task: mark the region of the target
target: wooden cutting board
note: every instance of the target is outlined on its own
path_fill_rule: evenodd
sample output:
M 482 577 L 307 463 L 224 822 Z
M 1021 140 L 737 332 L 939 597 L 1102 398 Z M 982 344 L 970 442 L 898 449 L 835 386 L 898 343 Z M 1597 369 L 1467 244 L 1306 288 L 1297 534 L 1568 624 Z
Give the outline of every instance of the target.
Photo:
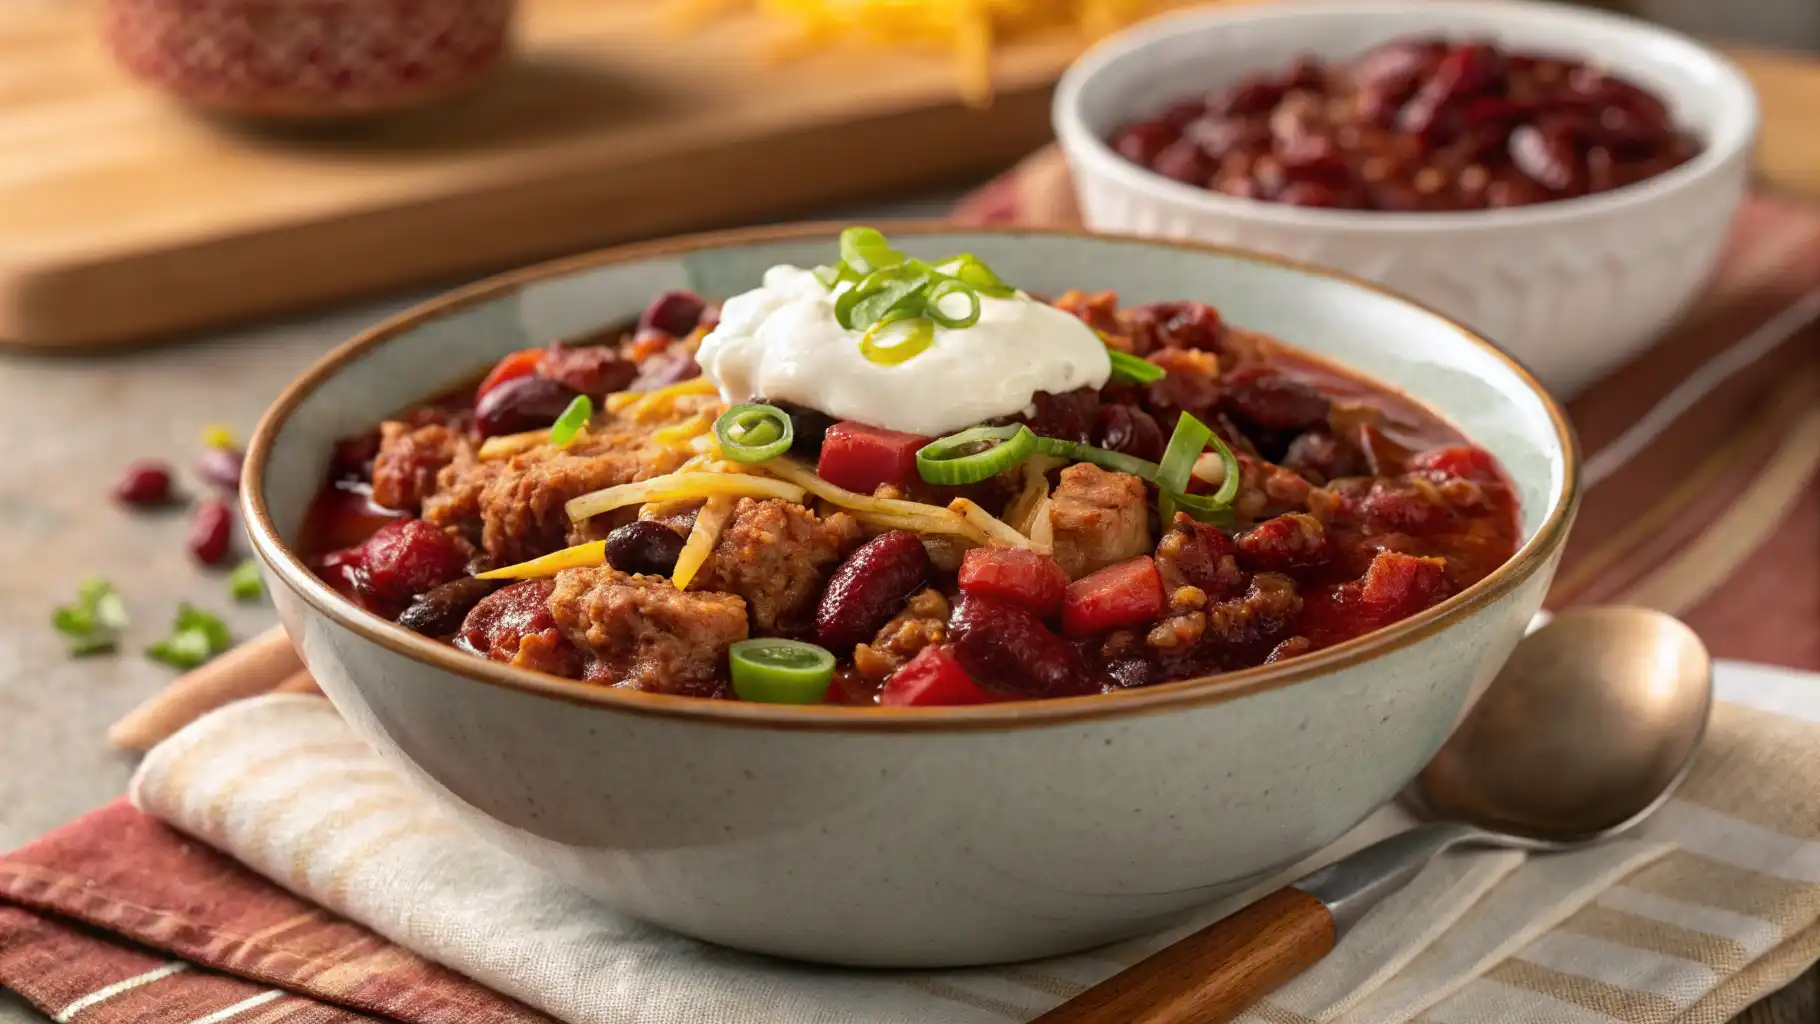
M 518 60 L 479 94 L 447 108 L 329 134 L 285 135 L 233 127 L 190 115 L 118 73 L 95 40 L 93 0 L 0 0 L 0 344 L 65 350 L 134 342 L 409 284 L 465 275 L 614 241 L 791 214 L 827 204 L 956 181 L 1007 165 L 1047 140 L 1049 88 L 1082 44 L 1060 34 L 1009 49 L 997 61 L 998 101 L 984 112 L 959 104 L 951 62 L 938 57 L 871 52 L 819 53 L 782 66 L 766 58 L 763 22 L 735 19 L 680 38 L 660 21 L 661 0 L 523 0 Z

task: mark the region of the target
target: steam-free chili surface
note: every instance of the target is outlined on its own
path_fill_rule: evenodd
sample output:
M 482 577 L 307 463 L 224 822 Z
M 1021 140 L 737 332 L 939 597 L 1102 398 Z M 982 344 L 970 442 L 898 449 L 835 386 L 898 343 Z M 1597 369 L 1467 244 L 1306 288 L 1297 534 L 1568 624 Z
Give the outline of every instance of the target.
M 303 532 L 303 552 L 324 581 L 370 610 L 482 657 L 606 685 L 718 699 L 747 699 L 899 705 L 961 704 L 1106 692 L 1280 661 L 1372 631 L 1443 601 L 1510 559 L 1519 543 L 1516 497 L 1496 462 L 1418 404 L 1272 340 L 1223 322 L 1216 310 L 1192 301 L 1118 309 L 1114 295 L 1070 292 L 1054 302 L 1096 329 L 1110 346 L 1162 369 L 1160 381 L 1038 395 L 1024 421 L 1035 434 L 1157 463 L 1184 412 L 1211 428 L 1236 457 L 1238 484 L 1227 507 L 1198 521 L 1183 510 L 1162 519 L 1156 482 L 1095 464 L 1037 455 L 979 483 L 940 487 L 917 476 L 917 451 L 932 441 L 786 406 L 796 473 L 820 471 L 807 494 L 780 467 L 761 493 L 737 464 L 715 460 L 713 423 L 726 407 L 698 376 L 694 353 L 718 311 L 689 294 L 660 295 L 636 327 L 506 357 L 481 385 L 404 413 L 340 444 Z M 675 492 L 574 520 L 564 509 L 573 498 L 647 480 Z M 551 444 L 546 428 L 585 394 L 594 418 L 565 448 Z M 1219 492 L 1224 465 L 1214 448 L 1198 458 L 1187 501 Z M 481 580 L 475 574 L 510 566 L 519 579 Z M 713 490 L 727 480 L 743 481 L 743 493 Z

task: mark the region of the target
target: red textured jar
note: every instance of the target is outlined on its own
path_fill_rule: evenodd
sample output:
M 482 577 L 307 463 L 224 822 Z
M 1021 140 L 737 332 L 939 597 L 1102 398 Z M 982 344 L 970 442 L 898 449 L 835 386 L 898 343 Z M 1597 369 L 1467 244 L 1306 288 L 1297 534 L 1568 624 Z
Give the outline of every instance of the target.
M 473 89 L 504 60 L 517 0 L 105 0 L 103 37 L 118 61 L 137 77 L 196 107 L 227 115 L 300 119 L 355 117 L 407 109 L 446 99 Z

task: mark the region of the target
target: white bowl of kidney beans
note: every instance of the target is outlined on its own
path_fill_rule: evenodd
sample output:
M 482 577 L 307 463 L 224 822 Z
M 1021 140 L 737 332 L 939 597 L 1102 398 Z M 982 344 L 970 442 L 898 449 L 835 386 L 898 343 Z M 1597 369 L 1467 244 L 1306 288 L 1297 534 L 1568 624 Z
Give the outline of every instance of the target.
M 1557 393 L 1571 394 L 1647 345 L 1687 307 L 1717 259 L 1746 186 L 1759 109 L 1748 80 L 1727 60 L 1685 37 L 1634 19 L 1571 7 L 1506 0 L 1339 0 L 1190 11 L 1153 20 L 1099 45 L 1068 71 L 1058 88 L 1053 114 L 1087 224 L 1092 228 L 1241 245 L 1345 270 L 1403 292 L 1485 332 L 1522 359 Z

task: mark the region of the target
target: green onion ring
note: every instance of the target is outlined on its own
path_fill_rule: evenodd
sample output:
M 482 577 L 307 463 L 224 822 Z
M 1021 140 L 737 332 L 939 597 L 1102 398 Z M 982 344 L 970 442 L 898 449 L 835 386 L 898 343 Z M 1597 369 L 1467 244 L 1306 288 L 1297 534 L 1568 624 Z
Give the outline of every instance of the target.
M 1073 461 L 1088 462 L 1109 470 L 1131 474 L 1153 484 L 1156 480 L 1159 466 L 1155 463 L 1111 450 L 1053 438 L 1037 436 L 1037 452 Z
M 864 274 L 902 263 L 906 258 L 902 253 L 892 248 L 882 233 L 870 227 L 854 226 L 843 230 L 839 239 L 839 250 L 842 260 L 857 273 Z
M 959 486 L 978 482 L 999 474 L 1021 463 L 1037 450 L 1037 438 L 1024 424 L 1012 424 L 998 427 L 979 426 L 937 439 L 917 451 L 916 461 L 919 474 L 928 484 Z M 983 450 L 962 455 L 964 449 L 983 442 L 998 442 Z
M 935 268 L 940 272 L 960 280 L 980 293 L 991 297 L 1006 298 L 1015 294 L 1015 289 L 1008 285 L 988 266 L 971 253 L 962 253 Z
M 870 327 L 861 338 L 859 348 L 863 357 L 876 364 L 891 366 L 901 364 L 929 348 L 934 342 L 933 324 L 927 319 L 902 310 L 892 310 Z M 902 335 L 894 340 L 881 333 L 899 324 L 903 325 L 893 333 Z
M 1148 385 L 1161 379 L 1167 374 L 1164 369 L 1145 359 L 1107 346 L 1107 350 L 1111 361 L 1111 379 L 1125 383 Z
M 929 290 L 924 299 L 924 316 L 945 328 L 958 329 L 969 327 L 978 322 L 981 312 L 981 300 L 978 292 L 960 280 L 952 278 L 945 278 L 936 282 Z M 968 312 L 959 317 L 951 317 L 940 308 L 941 299 L 951 295 L 963 295 L 970 304 Z
M 875 271 L 862 279 L 849 291 L 837 296 L 835 306 L 836 319 L 846 329 L 859 329 L 877 324 L 894 311 L 903 310 L 908 315 L 920 315 L 922 302 L 919 294 L 928 281 L 927 275 L 917 273 L 911 268 L 899 266 Z
M 1165 528 L 1179 507 L 1195 519 L 1205 522 L 1224 521 L 1229 518 L 1227 510 L 1239 493 L 1241 470 L 1236 457 L 1221 438 L 1192 415 L 1182 412 L 1164 455 L 1156 481 L 1159 491 L 1159 511 Z M 1212 496 L 1190 495 L 1188 489 L 1194 464 L 1210 443 L 1220 454 L 1225 475 L 1220 488 Z
M 586 395 L 577 395 L 554 422 L 551 428 L 550 441 L 555 448 L 562 449 L 573 443 L 582 428 L 588 423 L 593 413 L 592 400 Z
M 714 425 L 714 433 L 724 455 L 731 460 L 744 463 L 760 462 L 783 455 L 793 445 L 793 426 L 788 414 L 775 406 L 759 404 L 742 404 L 730 408 L 717 419 Z
M 754 638 L 735 642 L 729 646 L 729 664 L 732 686 L 739 699 L 757 702 L 791 704 L 819 703 L 825 696 L 836 667 L 836 659 L 832 653 L 818 645 L 781 638 Z

